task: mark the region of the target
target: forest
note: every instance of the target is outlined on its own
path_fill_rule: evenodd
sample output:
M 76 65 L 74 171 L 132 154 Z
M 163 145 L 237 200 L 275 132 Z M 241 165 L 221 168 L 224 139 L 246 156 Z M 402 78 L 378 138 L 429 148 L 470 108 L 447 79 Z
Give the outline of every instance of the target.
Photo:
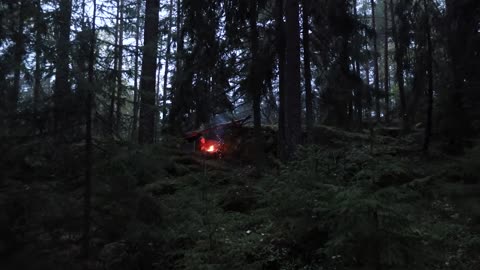
M 7 0 L 0 3 L 0 214 L 0 269 L 51 270 L 59 269 L 120 270 L 198 269 L 327 270 L 480 270 L 480 0 Z

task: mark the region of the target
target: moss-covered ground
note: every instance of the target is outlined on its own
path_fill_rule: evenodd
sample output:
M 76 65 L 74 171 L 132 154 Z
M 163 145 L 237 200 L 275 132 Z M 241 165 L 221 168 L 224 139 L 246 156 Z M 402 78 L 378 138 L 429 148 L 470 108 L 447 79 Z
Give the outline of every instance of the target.
M 270 152 L 262 178 L 256 176 L 253 158 L 245 154 L 238 158 L 231 156 L 220 159 L 186 151 L 182 141 L 167 139 L 153 146 L 141 147 L 118 143 L 97 141 L 94 163 L 93 208 L 92 215 L 91 256 L 86 264 L 80 259 L 82 222 L 84 164 L 82 145 L 52 146 L 53 142 L 40 141 L 8 148 L 5 152 L 0 185 L 0 269 L 103 269 L 410 269 L 480 269 L 480 148 L 473 146 L 462 155 L 452 156 L 444 153 L 440 144 L 435 145 L 428 155 L 422 153 L 414 135 L 400 138 L 345 132 L 325 127 L 317 131 L 317 144 L 300 148 L 294 161 L 283 165 Z

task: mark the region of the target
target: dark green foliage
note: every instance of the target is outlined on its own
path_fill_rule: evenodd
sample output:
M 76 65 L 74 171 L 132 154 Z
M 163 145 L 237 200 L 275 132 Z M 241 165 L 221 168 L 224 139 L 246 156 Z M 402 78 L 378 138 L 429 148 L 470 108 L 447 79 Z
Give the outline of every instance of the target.
M 258 195 L 256 191 L 250 187 L 247 186 L 243 187 L 235 187 L 230 189 L 226 191 L 225 197 L 220 200 L 220 205 L 224 211 L 231 211 L 235 212 L 246 213 L 257 208 L 258 200 Z
M 342 254 L 344 264 L 352 264 L 398 266 L 414 265 L 416 260 L 420 259 L 422 253 L 418 250 L 419 240 L 413 230 L 414 221 L 409 214 L 413 208 L 409 201 L 417 199 L 409 190 L 404 191 L 397 189 L 386 190 L 373 193 L 367 190 L 362 191 L 357 188 L 350 188 L 334 197 L 331 204 L 331 209 L 327 208 L 326 213 L 320 210 L 317 215 L 328 217 L 329 228 L 331 232 L 331 239 L 326 245 L 326 251 L 328 255 Z
M 299 151 L 297 160 L 284 169 L 278 179 L 270 179 L 272 189 L 270 201 L 274 202 L 272 209 L 282 232 L 282 236 L 288 244 L 289 252 L 299 252 L 304 255 L 300 265 L 316 262 L 341 268 L 381 266 L 396 269 L 424 269 L 428 265 L 445 263 L 452 249 L 461 242 L 466 244 L 464 236 L 452 234 L 451 238 L 438 237 L 446 232 L 435 231 L 443 226 L 450 234 L 459 229 L 468 235 L 468 226 L 464 223 L 456 223 L 457 229 L 449 228 L 451 221 L 442 219 L 443 225 L 432 227 L 430 225 L 440 221 L 433 212 L 439 211 L 426 206 L 425 190 L 431 190 L 435 182 L 428 178 L 411 181 L 425 171 L 412 169 L 409 163 L 395 158 L 382 156 L 379 163 L 363 149 L 333 151 L 327 148 L 308 147 Z M 452 207 L 446 219 L 457 218 L 456 210 Z M 468 263 L 449 267 L 465 267 L 477 263 L 471 259 L 467 259 Z M 451 247 L 437 251 L 437 246 Z M 468 252 L 475 250 L 473 243 Z
M 416 0 L 351 1 L 347 0 L 308 0 L 301 6 L 294 0 L 251 1 L 147 0 L 104 0 L 94 9 L 91 1 L 11 0 L 0 3 L 0 269 L 135 269 L 363 269 L 414 269 L 463 270 L 480 269 L 480 215 L 479 198 L 480 190 L 479 105 L 479 2 L 475 0 Z M 223 117 L 222 122 L 252 114 L 254 123 L 224 133 L 225 152 L 212 156 L 192 151 L 184 143 L 181 134 Z M 372 67 L 382 60 L 386 62 L 384 71 Z M 381 51 L 374 45 L 376 39 L 385 40 Z M 419 152 L 425 134 L 429 148 Z M 154 82 L 163 74 L 163 86 Z M 305 31 L 301 41 L 299 23 Z M 181 136 L 168 137 L 167 132 Z
M 327 130 L 339 138 L 332 146 L 315 146 L 301 147 L 292 162 L 281 166 L 277 172 L 259 179 L 251 178 L 253 169 L 232 160 L 216 160 L 180 151 L 176 140 L 165 138 L 165 142 L 148 148 L 107 142 L 97 149 L 109 149 L 108 153 L 96 150 L 92 202 L 91 269 L 133 269 L 142 263 L 145 267 L 179 269 L 314 269 L 321 266 L 342 269 L 372 268 L 378 266 L 388 269 L 475 269 L 479 261 L 475 259 L 479 246 L 473 228 L 479 228 L 478 193 L 477 184 L 464 181 L 478 175 L 477 147 L 471 150 L 468 155 L 445 166 L 444 156 L 439 156 L 430 163 L 415 153 L 398 151 L 400 141 L 391 138 L 388 144 L 375 145 L 373 150 L 360 144 L 342 143 L 343 138 L 354 137 L 361 143 L 363 135 Z M 25 159 L 32 169 L 23 171 L 23 179 L 14 179 L 9 172 L 1 187 L 8 191 L 0 196 L 0 204 L 4 214 L 0 216 L 1 241 L 0 251 L 15 254 L 8 262 L 13 268 L 34 269 L 20 259 L 28 256 L 38 264 L 54 270 L 59 265 L 68 267 L 76 263 L 75 258 L 79 253 L 81 201 L 78 176 L 69 181 L 60 181 L 69 172 L 59 171 L 52 176 L 49 169 L 54 157 L 61 159 L 70 156 L 70 167 L 74 169 L 81 155 L 72 155 L 75 148 L 64 147 L 62 152 L 45 149 L 31 152 L 14 152 L 18 160 Z

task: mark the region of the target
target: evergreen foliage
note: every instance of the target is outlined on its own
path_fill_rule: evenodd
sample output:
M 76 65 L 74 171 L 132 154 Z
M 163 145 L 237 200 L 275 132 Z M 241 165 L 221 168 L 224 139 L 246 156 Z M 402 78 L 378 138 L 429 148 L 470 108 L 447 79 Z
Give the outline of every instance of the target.
M 0 269 L 126 269 L 367 269 L 384 270 L 408 269 L 465 270 L 480 269 L 480 175 L 479 116 L 480 94 L 480 0 L 262 0 L 226 1 L 174 0 L 11 0 L 0 3 Z M 222 146 L 212 155 L 198 145 L 204 139 Z

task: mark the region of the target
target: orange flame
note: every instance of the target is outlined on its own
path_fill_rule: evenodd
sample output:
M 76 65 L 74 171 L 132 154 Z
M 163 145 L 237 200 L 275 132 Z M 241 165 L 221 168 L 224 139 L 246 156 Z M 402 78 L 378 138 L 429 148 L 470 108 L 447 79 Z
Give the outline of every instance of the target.
M 212 140 L 208 140 L 202 137 L 201 137 L 199 141 L 200 143 L 200 150 L 204 152 L 211 153 L 215 153 L 219 151 L 220 147 L 219 142 Z

